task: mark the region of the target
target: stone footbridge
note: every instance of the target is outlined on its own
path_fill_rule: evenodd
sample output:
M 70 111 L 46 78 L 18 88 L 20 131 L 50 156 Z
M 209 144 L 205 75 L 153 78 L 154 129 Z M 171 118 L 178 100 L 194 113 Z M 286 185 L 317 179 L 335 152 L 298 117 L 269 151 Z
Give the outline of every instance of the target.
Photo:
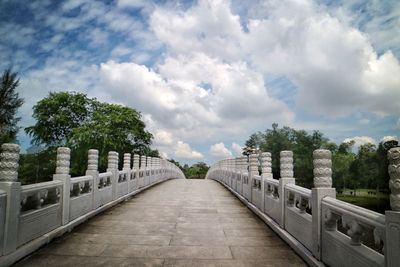
M 223 186 L 213 180 L 197 180 L 173 179 L 153 187 L 91 219 L 71 232 L 51 243 L 17 264 L 16 266 L 90 266 L 94 265 L 109 266 L 275 266 L 306 266 L 302 259 L 293 252 L 290 247 Z
M 56 170 L 52 181 L 29 185 L 21 185 L 18 181 L 19 146 L 14 144 L 2 144 L 0 158 L 0 266 L 94 266 L 273 266 L 329 266 L 352 267 L 400 267 L 400 147 L 390 149 L 388 153 L 391 196 L 390 201 L 392 209 L 380 214 L 336 199 L 336 190 L 332 186 L 331 151 L 319 149 L 313 152 L 314 175 L 313 188 L 309 189 L 297 185 L 293 170 L 293 151 L 280 152 L 280 178 L 275 180 L 272 174 L 272 158 L 269 152 L 219 161 L 210 167 L 205 180 L 187 180 L 179 168 L 167 160 L 137 155 L 123 154 L 123 164 L 119 164 L 119 154 L 114 151 L 109 151 L 107 172 L 98 173 L 98 151 L 94 149 L 88 150 L 88 163 L 85 175 L 77 177 L 69 176 L 70 148 L 62 147 L 57 149 Z

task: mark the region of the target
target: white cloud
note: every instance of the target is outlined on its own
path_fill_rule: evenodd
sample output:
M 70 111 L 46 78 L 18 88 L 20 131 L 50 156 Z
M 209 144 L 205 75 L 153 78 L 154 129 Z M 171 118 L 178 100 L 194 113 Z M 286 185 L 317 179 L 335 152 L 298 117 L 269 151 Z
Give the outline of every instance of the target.
M 157 130 L 155 134 L 154 135 L 154 141 L 157 146 L 157 144 L 164 145 L 171 145 L 173 142 L 173 138 L 171 133 L 167 131 L 163 130 Z
M 283 122 L 292 122 L 294 115 L 283 102 L 270 97 L 267 93 L 262 75 L 248 68 L 247 64 L 240 62 L 228 64 L 222 62 L 216 58 L 211 58 L 202 53 L 193 55 L 174 58 L 168 57 L 163 64 L 158 65 L 159 73 L 142 65 L 134 63 L 119 63 L 112 61 L 101 64 L 100 73 L 103 90 L 102 94 L 107 94 L 111 100 L 135 107 L 146 115 L 150 114 L 155 128 L 168 130 L 176 140 L 186 140 L 199 143 L 214 140 L 225 134 L 233 137 L 249 133 L 248 129 L 261 122 L 269 124 L 276 120 Z
M 347 138 L 342 142 L 347 143 L 353 141 L 355 142 L 354 147 L 356 147 L 356 148 L 362 145 L 364 145 L 368 143 L 375 145 L 377 145 L 377 144 L 376 140 L 370 137 L 366 136 L 358 136 L 351 138 Z
M 220 143 L 218 143 L 211 146 L 210 151 L 211 155 L 216 158 L 227 158 L 232 157 L 232 153 L 226 148 L 222 142 Z
M 231 63 L 244 59 L 264 74 L 284 75 L 297 87 L 298 93 L 294 96 L 297 107 L 330 117 L 344 116 L 359 109 L 375 113 L 383 112 L 391 114 L 399 109 L 400 103 L 400 64 L 390 51 L 385 51 L 378 56 L 367 36 L 352 26 L 346 21 L 335 18 L 313 1 L 262 1 L 249 7 L 247 25 L 248 32 L 244 31 L 238 15 L 232 15 L 230 1 L 210 1 L 202 0 L 184 12 L 157 7 L 150 19 L 150 25 L 158 38 L 169 46 L 170 55 L 189 55 L 193 53 L 203 53 L 212 58 L 217 57 Z
M 394 140 L 397 141 L 398 141 L 398 140 L 397 136 L 384 136 L 381 140 L 381 142 L 385 142 Z
M 189 158 L 201 154 L 190 149 L 190 145 L 207 146 L 226 140 L 240 142 L 253 133 L 276 121 L 280 125 L 321 130 L 330 137 L 335 134 L 336 140 L 343 140 L 344 136 L 358 136 L 357 125 L 377 125 L 370 115 L 375 114 L 378 119 L 399 115 L 400 103 L 400 77 L 398 20 L 394 19 L 400 7 L 380 9 L 381 1 L 363 5 L 368 15 L 355 13 L 362 0 L 345 1 L 324 6 L 325 0 L 240 1 L 202 0 L 186 3 L 171 0 L 164 4 L 143 0 L 120 0 L 107 3 L 96 1 L 69 0 L 62 3 L 60 8 L 49 11 L 50 1 L 37 1 L 27 5 L 33 17 L 28 26 L 17 20 L 8 22 L 0 29 L 6 45 L 0 46 L 0 53 L 6 59 L 0 63 L 4 69 L 12 65 L 21 75 L 21 85 L 18 89 L 26 103 L 20 110 L 23 126 L 31 125 L 32 106 L 51 91 L 74 90 L 87 93 L 104 101 L 123 104 L 135 108 L 141 112 L 148 128 L 155 135 L 154 144 L 161 153 L 175 154 L 177 141 L 182 139 L 181 146 L 189 145 Z M 361 115 L 342 121 L 329 119 L 355 112 Z M 267 86 L 278 77 L 288 81 L 289 86 L 284 83 Z M 240 155 L 240 145 L 233 143 L 229 150 Z M 384 135 L 369 130 L 361 134 L 376 137 Z M 304 110 L 311 111 L 311 119 L 304 119 Z M 396 123 L 400 129 L 400 118 Z
M 241 156 L 242 154 L 242 147 L 238 144 L 234 142 L 233 141 L 232 146 L 233 151 L 235 151 L 236 156 Z
M 203 158 L 203 156 L 201 153 L 191 149 L 191 147 L 186 143 L 181 142 L 183 141 L 178 141 L 175 147 L 174 155 L 179 158 L 186 159 L 196 159 Z

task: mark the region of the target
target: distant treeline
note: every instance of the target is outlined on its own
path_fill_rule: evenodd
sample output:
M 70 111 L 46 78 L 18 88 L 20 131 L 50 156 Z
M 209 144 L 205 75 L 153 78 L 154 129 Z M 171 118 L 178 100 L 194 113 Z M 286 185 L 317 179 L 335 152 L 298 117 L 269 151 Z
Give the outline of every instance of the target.
M 274 178 L 279 178 L 280 169 L 279 166 L 279 153 L 283 150 L 292 150 L 294 155 L 294 175 L 296 179 L 296 184 L 309 188 L 313 187 L 313 150 L 321 148 L 330 150 L 332 154 L 333 187 L 337 188 L 338 191 L 347 188 L 355 189 L 360 188 L 375 188 L 379 191 L 383 191 L 388 192 L 388 186 L 389 176 L 388 171 L 387 150 L 398 145 L 397 141 L 380 142 L 378 146 L 374 144 L 369 143 L 362 145 L 357 149 L 354 146 L 354 141 L 348 142 L 344 142 L 339 145 L 330 141 L 319 131 L 314 131 L 311 135 L 303 130 L 296 130 L 289 127 L 278 128 L 278 124 L 274 123 L 271 129 L 266 129 L 265 132 L 259 132 L 252 134 L 246 142 L 243 154 L 247 154 L 256 149 L 266 152 L 272 152 L 272 169 Z
M 195 164 L 190 167 L 189 166 L 188 164 L 184 164 L 183 166 L 178 162 L 173 159 L 170 160 L 170 161 L 180 168 L 188 179 L 204 179 L 206 175 L 209 168 L 209 167 L 206 163 L 202 162 L 199 162 Z

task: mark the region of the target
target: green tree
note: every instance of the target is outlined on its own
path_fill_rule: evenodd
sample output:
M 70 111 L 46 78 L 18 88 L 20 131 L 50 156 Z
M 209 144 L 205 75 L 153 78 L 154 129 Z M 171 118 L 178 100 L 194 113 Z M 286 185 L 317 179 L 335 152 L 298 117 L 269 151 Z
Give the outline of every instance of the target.
M 35 153 L 21 154 L 19 164 L 20 164 L 18 173 L 19 177 L 19 181 L 23 184 L 29 184 L 43 182 L 51 180 L 52 176 L 55 172 L 56 164 L 56 154 L 55 150 L 51 149 L 46 149 L 42 151 L 36 151 Z
M 284 150 L 291 150 L 293 144 L 294 130 L 288 127 L 278 128 L 278 123 L 272 124 L 272 129 L 267 129 L 264 134 L 260 134 L 261 141 L 260 142 L 260 147 L 261 151 L 267 152 L 271 152 L 272 156 L 272 167 L 273 175 L 276 179 L 280 176 L 280 162 L 279 160 L 280 156 L 280 152 Z
M 121 160 L 124 153 L 130 153 L 132 152 L 150 156 L 144 152 L 151 152 L 150 146 L 153 135 L 145 130 L 145 123 L 140 119 L 142 114 L 131 108 L 118 105 L 101 103 L 97 107 L 90 118 L 87 119 L 85 123 L 78 127 L 73 128 L 69 135 L 67 146 L 71 147 L 76 153 L 75 157 L 79 157 L 83 152 L 91 148 L 95 148 L 99 150 L 100 161 L 99 166 L 100 170 L 105 170 L 107 162 L 107 155 L 108 151 L 119 151 Z M 83 172 L 86 166 L 82 166 L 81 161 L 78 161 L 76 166 L 71 164 L 72 169 L 78 172 Z M 122 164 L 122 160 L 118 161 Z M 88 155 L 82 154 L 86 157 Z
M 297 184 L 310 188 L 313 184 L 313 159 L 312 155 L 314 150 L 323 147 L 328 147 L 334 150 L 337 149 L 332 143 L 329 143 L 327 138 L 323 137 L 322 133 L 318 131 L 314 131 L 312 134 L 308 134 L 306 131 L 302 130 L 297 131 L 289 127 L 279 128 L 277 123 L 272 124 L 272 129 L 268 129 L 263 133 L 252 134 L 248 142 L 258 141 L 261 151 L 271 152 L 272 156 L 272 166 L 273 176 L 276 178 L 280 177 L 280 152 L 284 150 L 292 150 L 294 155 L 294 174 L 297 180 Z
M 258 148 L 260 144 L 260 139 L 262 138 L 260 133 L 253 133 L 245 143 L 245 146 L 242 153 L 243 155 L 247 156 L 253 153 L 256 153 Z
M 338 153 L 333 157 L 332 162 L 333 175 L 332 173 L 333 186 L 339 191 L 341 191 L 345 192 L 346 188 L 350 184 L 352 176 L 350 172 L 350 167 L 353 163 L 355 159 L 355 154 L 353 153 Z
M 198 178 L 203 179 L 204 179 L 208 171 L 209 167 L 206 163 L 202 162 L 199 162 L 195 164 L 190 168 L 193 168 L 198 169 Z
M 49 96 L 41 100 L 34 107 L 34 117 L 37 121 L 35 125 L 25 129 L 26 132 L 33 137 L 33 143 L 38 144 L 45 144 L 49 150 L 54 150 L 55 146 L 66 145 L 72 149 L 71 162 L 71 175 L 82 175 L 86 168 L 88 149 L 94 148 L 99 150 L 99 170 L 103 172 L 106 168 L 108 151 L 114 150 L 120 153 L 120 165 L 122 165 L 123 153 L 138 153 L 142 155 L 153 156 L 158 156 L 158 151 L 150 148 L 153 138 L 152 134 L 145 130 L 146 125 L 141 119 L 141 113 L 131 108 L 113 104 L 101 103 L 94 98 L 90 99 L 84 94 L 72 92 L 61 92 L 57 93 L 50 93 Z
M 32 126 L 25 128 L 25 132 L 31 136 L 34 144 L 45 144 L 48 146 L 54 146 L 65 145 L 68 141 L 70 137 L 70 133 L 76 128 L 86 123 L 100 103 L 94 98 L 88 98 L 85 94 L 74 92 L 50 92 L 49 96 L 39 101 L 33 108 L 33 118 L 36 119 L 36 124 Z
M 23 103 L 23 99 L 19 98 L 19 95 L 16 91 L 16 89 L 19 85 L 19 79 L 17 79 L 17 73 L 12 73 L 10 68 L 5 70 L 1 78 L 0 89 L 0 144 L 13 141 L 20 128 L 17 124 L 21 117 L 16 117 L 17 110 Z

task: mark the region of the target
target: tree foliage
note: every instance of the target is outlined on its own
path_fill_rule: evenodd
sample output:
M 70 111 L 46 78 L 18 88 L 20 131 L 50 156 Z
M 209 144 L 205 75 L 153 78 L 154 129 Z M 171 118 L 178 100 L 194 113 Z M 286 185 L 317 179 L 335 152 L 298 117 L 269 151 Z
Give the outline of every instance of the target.
M 297 130 L 287 127 L 279 128 L 278 124 L 274 123 L 271 129 L 267 129 L 264 133 L 260 132 L 251 135 L 245 145 L 259 146 L 261 151 L 266 152 L 271 152 L 272 156 L 272 165 L 273 175 L 276 179 L 280 176 L 279 159 L 279 153 L 283 150 L 292 150 L 294 155 L 294 174 L 297 184 L 310 188 L 313 186 L 313 150 L 321 148 L 327 149 L 332 152 L 333 186 L 340 191 L 346 188 L 350 188 L 354 190 L 358 188 L 375 188 L 378 190 L 387 190 L 389 177 L 387 170 L 388 165 L 387 156 L 387 150 L 397 145 L 397 141 L 381 142 L 377 148 L 372 144 L 361 145 L 358 149 L 357 153 L 353 153 L 355 141 L 347 142 L 343 142 L 339 146 L 325 138 L 321 132 L 315 130 L 311 135 L 303 130 Z
M 17 79 L 17 73 L 12 73 L 10 68 L 5 70 L 1 78 L 0 85 L 0 144 L 8 142 L 15 140 L 16 135 L 20 128 L 17 124 L 21 117 L 16 117 L 17 110 L 23 103 L 23 99 L 19 98 L 19 95 L 16 91 L 16 89 L 19 85 L 19 79 Z
M 37 120 L 35 125 L 26 128 L 25 131 L 33 137 L 33 143 L 38 144 L 45 144 L 49 150 L 54 150 L 55 146 L 64 145 L 70 147 L 72 151 L 71 160 L 71 175 L 82 175 L 86 169 L 87 155 L 87 151 L 92 148 L 99 150 L 99 171 L 105 171 L 107 163 L 107 153 L 112 150 L 120 153 L 120 165 L 122 165 L 123 153 L 136 153 L 141 155 L 154 156 L 158 156 L 158 151 L 150 148 L 153 138 L 152 134 L 145 129 L 146 125 L 141 119 L 141 114 L 135 109 L 119 105 L 98 102 L 95 98 L 89 98 L 84 94 L 72 92 L 60 92 L 58 93 L 50 93 L 49 96 L 41 100 L 34 107 L 34 113 L 33 117 Z
M 95 99 L 88 98 L 85 94 L 73 92 L 50 92 L 48 96 L 37 103 L 33 108 L 33 118 L 36 119 L 36 124 L 32 126 L 25 128 L 25 132 L 31 136 L 34 144 L 45 144 L 48 146 L 55 146 L 64 145 L 69 141 L 71 132 L 76 128 L 81 126 L 88 122 L 100 103 Z
M 173 163 L 181 169 L 184 174 L 186 178 L 191 179 L 204 179 L 209 169 L 209 167 L 206 163 L 202 162 L 199 162 L 189 167 L 189 165 L 188 164 L 184 164 L 183 166 L 177 161 L 173 159 L 168 160 Z

